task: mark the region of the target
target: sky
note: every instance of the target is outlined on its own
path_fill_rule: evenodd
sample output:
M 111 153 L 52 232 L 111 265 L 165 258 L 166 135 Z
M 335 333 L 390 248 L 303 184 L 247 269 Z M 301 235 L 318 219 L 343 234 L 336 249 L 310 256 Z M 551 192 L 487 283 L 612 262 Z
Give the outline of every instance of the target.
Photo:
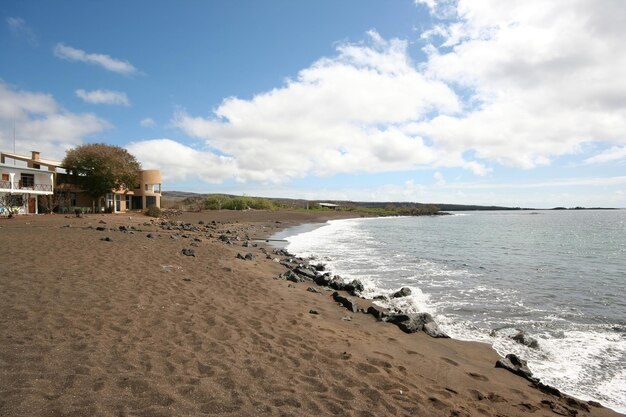
M 0 149 L 26 154 L 38 149 L 44 158 L 62 160 L 67 149 L 90 143 L 106 143 L 127 148 L 146 169 L 161 169 L 164 190 L 332 200 L 393 201 L 497 205 L 529 207 L 582 206 L 626 207 L 626 9 L 622 0 L 442 0 L 302 0 L 66 1 L 4 0 L 0 5 Z

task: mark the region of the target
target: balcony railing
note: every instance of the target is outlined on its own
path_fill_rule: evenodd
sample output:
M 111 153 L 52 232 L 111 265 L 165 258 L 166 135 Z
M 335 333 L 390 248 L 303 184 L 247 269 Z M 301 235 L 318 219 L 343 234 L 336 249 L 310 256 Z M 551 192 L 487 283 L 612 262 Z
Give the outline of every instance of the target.
M 0 180 L 0 189 L 24 190 L 40 191 L 47 192 L 52 192 L 52 185 L 44 184 L 34 184 L 30 183 L 22 184 L 22 182 L 16 183 L 17 187 L 13 188 L 11 182 L 4 180 Z

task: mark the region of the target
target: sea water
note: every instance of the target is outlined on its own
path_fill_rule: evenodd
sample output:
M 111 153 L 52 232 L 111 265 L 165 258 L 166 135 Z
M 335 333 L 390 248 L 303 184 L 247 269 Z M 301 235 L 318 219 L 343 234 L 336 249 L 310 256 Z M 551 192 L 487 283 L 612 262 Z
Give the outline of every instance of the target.
M 368 218 L 331 221 L 318 229 L 296 229 L 287 238 L 289 251 L 325 263 L 330 270 L 348 280 L 359 279 L 365 286 L 365 297 L 391 293 L 405 286 L 411 288 L 413 295 L 385 304 L 406 311 L 431 313 L 444 331 L 454 338 L 490 343 L 499 354 L 515 353 L 528 361 L 530 369 L 543 382 L 582 399 L 598 401 L 620 412 L 626 412 L 626 210 L 584 211 L 511 211 L 458 213 L 448 216 L 422 217 Z M 538 341 L 539 347 L 535 349 L 516 343 L 511 337 L 521 330 Z

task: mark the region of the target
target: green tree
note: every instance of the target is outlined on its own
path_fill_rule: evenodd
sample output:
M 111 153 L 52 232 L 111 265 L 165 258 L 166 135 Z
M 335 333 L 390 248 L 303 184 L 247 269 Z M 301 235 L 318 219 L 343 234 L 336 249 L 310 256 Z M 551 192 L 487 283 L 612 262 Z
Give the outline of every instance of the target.
M 141 166 L 134 156 L 121 147 L 103 144 L 87 144 L 68 150 L 62 164 L 77 184 L 85 192 L 100 203 L 101 198 L 114 190 L 133 189 L 137 183 L 140 174 Z

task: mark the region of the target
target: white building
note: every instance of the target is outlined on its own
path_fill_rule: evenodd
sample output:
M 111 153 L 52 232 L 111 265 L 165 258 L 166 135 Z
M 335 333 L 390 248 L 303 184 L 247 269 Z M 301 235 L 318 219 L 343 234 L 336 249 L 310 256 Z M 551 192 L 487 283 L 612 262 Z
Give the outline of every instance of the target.
M 45 195 L 52 195 L 54 191 L 54 174 L 46 170 L 10 165 L 4 163 L 0 163 L 0 198 L 7 201 L 7 196 L 14 196 L 12 207 L 17 209 L 17 214 L 38 214 L 39 197 Z M 0 205 L 0 215 L 9 215 L 8 208 Z

